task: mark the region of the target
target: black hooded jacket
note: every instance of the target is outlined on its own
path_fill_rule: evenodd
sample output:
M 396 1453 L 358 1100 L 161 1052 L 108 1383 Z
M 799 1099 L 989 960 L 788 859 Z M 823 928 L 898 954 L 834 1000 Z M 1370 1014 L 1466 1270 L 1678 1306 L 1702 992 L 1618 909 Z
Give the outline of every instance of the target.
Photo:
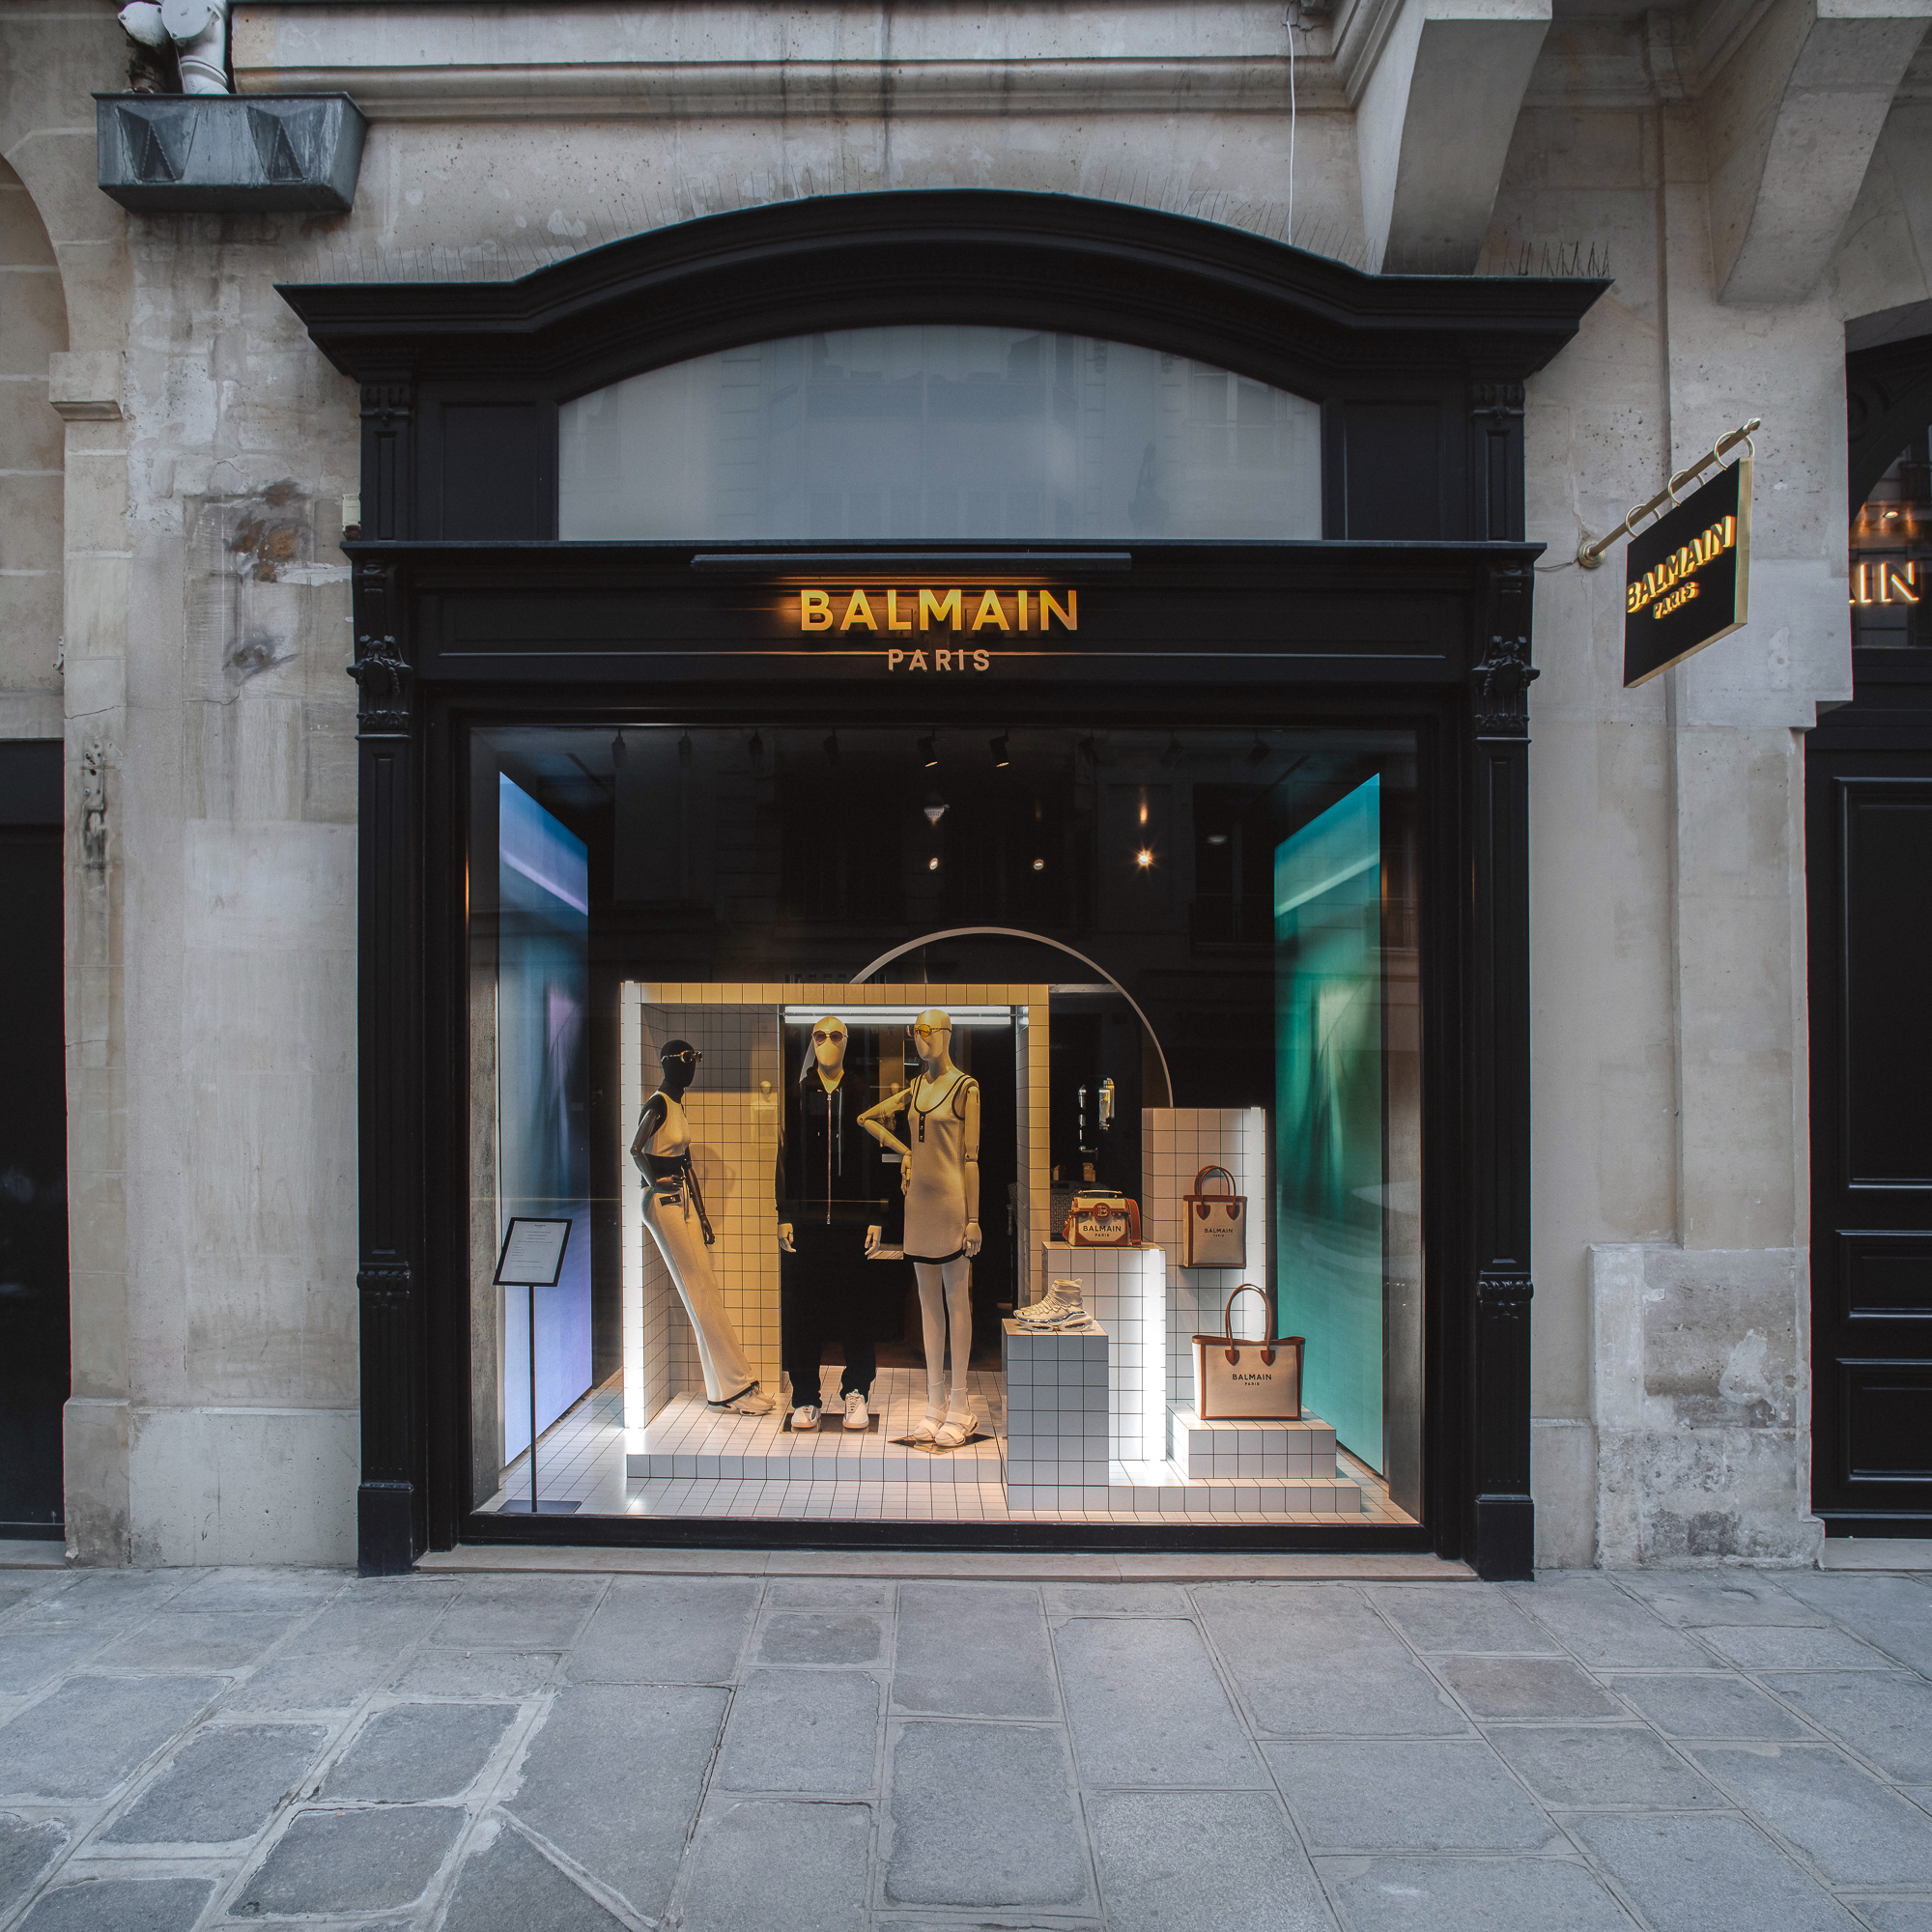
M 839 1086 L 828 1094 L 815 1065 L 808 1068 L 788 1097 L 777 1185 L 779 1218 L 795 1226 L 885 1224 L 889 1203 L 879 1145 L 857 1122 L 866 1107 L 865 1085 L 849 1068 Z

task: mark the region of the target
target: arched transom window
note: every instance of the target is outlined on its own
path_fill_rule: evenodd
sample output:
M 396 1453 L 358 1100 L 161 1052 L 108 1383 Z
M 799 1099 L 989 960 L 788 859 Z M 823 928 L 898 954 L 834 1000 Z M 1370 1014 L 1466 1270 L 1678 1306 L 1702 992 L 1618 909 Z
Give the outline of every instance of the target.
M 827 332 L 751 344 L 639 375 L 566 403 L 560 422 L 560 536 L 578 540 L 1293 540 L 1321 536 L 1321 417 L 1315 402 L 1181 355 L 1081 336 L 1008 327 L 927 325 Z

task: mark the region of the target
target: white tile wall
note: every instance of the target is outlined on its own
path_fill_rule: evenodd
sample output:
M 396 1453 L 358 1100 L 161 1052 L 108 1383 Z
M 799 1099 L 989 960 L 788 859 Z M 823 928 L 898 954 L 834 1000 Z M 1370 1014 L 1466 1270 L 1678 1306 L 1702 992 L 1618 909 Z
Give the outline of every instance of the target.
M 1045 985 L 628 982 L 620 990 L 624 1350 L 624 1423 L 633 1451 L 641 1451 L 641 1432 L 675 1395 L 702 1390 L 689 1321 L 654 1244 L 642 1230 L 640 1181 L 627 1151 L 644 1097 L 659 1084 L 659 1044 L 669 1037 L 687 1037 L 705 1057 L 686 1103 L 699 1182 L 719 1242 L 711 1253 L 723 1294 L 755 1373 L 771 1393 L 780 1389 L 779 1262 L 772 1185 L 782 1091 L 781 1009 L 787 1005 L 856 1010 L 871 1006 L 1006 1005 L 1015 1009 L 1019 1107 L 1019 1208 L 1029 1255 L 1046 1236 L 1050 1152 L 1047 1137 L 1048 990 Z M 995 1206 L 984 1204 L 994 1238 L 1005 1221 Z
M 1193 1393 L 1192 1335 L 1221 1330 L 1228 1294 L 1245 1280 L 1264 1289 L 1268 1286 L 1266 1129 L 1264 1109 L 1146 1109 L 1143 1113 L 1143 1239 L 1167 1248 L 1167 1401 L 1179 1406 L 1191 1404 Z M 1246 1266 L 1240 1269 L 1183 1268 L 1182 1197 L 1192 1190 L 1198 1171 L 1209 1165 L 1225 1166 L 1235 1177 L 1236 1192 L 1247 1197 L 1248 1238 Z M 1264 1309 L 1255 1295 L 1241 1296 L 1235 1309 L 1236 1333 L 1258 1338 L 1263 1334 Z
M 1118 1459 L 1164 1458 L 1168 1452 L 1166 1405 L 1167 1255 L 1162 1249 L 1145 1244 L 1136 1249 L 1079 1248 L 1053 1239 L 1041 1244 L 1038 1284 L 1043 1292 L 1056 1277 L 1079 1279 L 1086 1307 L 1107 1331 L 1112 1343 L 1109 1375 L 1111 1455 Z
M 1109 1404 L 1109 1335 L 1096 1324 L 1073 1333 L 1032 1333 L 1009 1319 L 1003 1322 L 1003 1362 L 1006 1384 L 1006 1441 L 1008 1500 L 1013 1508 L 1105 1508 L 1112 1439 Z

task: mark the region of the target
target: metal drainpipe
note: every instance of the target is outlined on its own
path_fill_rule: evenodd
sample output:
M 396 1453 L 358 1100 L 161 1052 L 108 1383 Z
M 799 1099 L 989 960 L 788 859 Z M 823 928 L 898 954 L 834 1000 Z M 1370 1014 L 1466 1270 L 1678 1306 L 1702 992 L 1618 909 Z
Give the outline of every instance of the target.
M 177 46 L 184 95 L 229 95 L 228 61 L 228 28 L 230 0 L 162 0 L 162 20 Z

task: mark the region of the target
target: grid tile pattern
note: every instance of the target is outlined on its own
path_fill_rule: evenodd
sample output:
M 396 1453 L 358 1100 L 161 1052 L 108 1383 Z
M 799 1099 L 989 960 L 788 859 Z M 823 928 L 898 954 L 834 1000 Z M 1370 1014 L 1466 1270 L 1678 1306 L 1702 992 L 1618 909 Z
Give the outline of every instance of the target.
M 539 1443 L 539 1491 L 544 1499 L 577 1500 L 582 1514 L 704 1518 L 1093 1522 L 1129 1525 L 1179 1515 L 1208 1520 L 1227 1517 L 1236 1486 L 1230 1479 L 1188 1479 L 1173 1463 L 1107 1463 L 1106 1501 L 1093 1506 L 1017 1502 L 1009 1495 L 990 1442 L 941 1456 L 897 1450 L 912 1460 L 905 1475 L 889 1474 L 879 1457 L 887 1426 L 902 1435 L 904 1427 L 882 1421 L 880 1435 L 844 1437 L 841 1431 L 796 1438 L 777 1432 L 778 1418 L 729 1418 L 740 1460 L 735 1469 L 722 1453 L 695 1465 L 694 1473 L 629 1477 L 622 1398 L 613 1378 L 554 1426 Z M 1337 1508 L 1254 1506 L 1240 1509 L 1243 1521 L 1311 1524 L 1410 1523 L 1374 1474 L 1342 1450 L 1337 1487 L 1355 1486 Z M 923 1377 L 918 1370 L 882 1370 L 873 1393 L 888 1418 L 923 1412 Z M 787 1463 L 778 1473 L 749 1471 L 742 1459 L 748 1444 L 776 1442 L 827 1461 Z M 985 1428 L 1000 1429 L 1000 1374 L 975 1370 L 971 1384 Z M 485 1511 L 528 1505 L 527 1457 L 519 1457 Z M 1297 1505 L 1315 1501 L 1313 1489 L 1293 1493 L 1277 1486 L 1269 1492 Z M 875 1445 L 876 1474 L 865 1460 L 867 1444 Z
M 757 1418 L 710 1409 L 701 1395 L 680 1394 L 645 1428 L 641 1445 L 626 1453 L 626 1473 L 632 1480 L 762 1480 L 867 1483 L 998 1485 L 1001 1480 L 1000 1434 L 1004 1405 L 998 1376 L 986 1371 L 969 1372 L 969 1390 L 985 1440 L 940 1454 L 899 1445 L 924 1410 L 925 1393 L 923 1371 L 883 1370 L 871 1391 L 878 1427 L 868 1432 L 846 1432 L 834 1412 L 817 1431 L 795 1435 L 784 1428 L 784 1411 Z
M 1015 1509 L 1106 1508 L 1111 1439 L 1109 1405 L 1109 1335 L 1095 1323 L 1074 1332 L 1032 1333 L 1009 1319 L 1003 1322 L 1003 1353 L 1007 1389 L 1007 1502 Z
M 1199 1418 L 1190 1406 L 1170 1409 L 1171 1455 L 1188 1478 L 1275 1477 L 1321 1478 L 1332 1477 L 1337 1465 L 1337 1447 L 1334 1428 L 1308 1414 L 1296 1421 Z
M 1040 1249 L 1040 1289 L 1045 1290 L 1056 1277 L 1079 1280 L 1086 1309 L 1106 1330 L 1112 1342 L 1108 1380 L 1112 1459 L 1122 1460 L 1161 1459 L 1168 1453 L 1166 1411 L 1167 1254 L 1146 1242 L 1138 1249 L 1084 1248 L 1050 1239 Z
M 1245 1280 L 1264 1288 L 1268 1285 L 1266 1136 L 1264 1109 L 1180 1108 L 1143 1110 L 1142 1239 L 1167 1250 L 1167 1400 L 1183 1406 L 1193 1400 L 1192 1334 L 1221 1331 L 1227 1296 Z M 1227 1168 L 1250 1206 L 1245 1268 L 1184 1268 L 1183 1197 L 1192 1190 L 1198 1171 L 1211 1164 Z M 1235 1307 L 1236 1333 L 1261 1337 L 1264 1316 L 1254 1297 L 1246 1296 Z
M 1362 1491 L 1331 1468 L 1325 1477 L 1269 1477 L 1244 1478 L 1189 1476 L 1176 1462 L 1115 1463 L 1110 1467 L 1106 1506 L 1117 1511 L 1212 1516 L 1312 1512 L 1359 1518 L 1362 1512 Z
M 1046 1236 L 1048 1208 L 1048 989 L 1044 985 L 678 982 L 627 982 L 620 990 L 620 1083 L 623 1331 L 626 1428 L 640 1432 L 674 1395 L 702 1389 L 691 1327 L 665 1264 L 641 1225 L 642 1185 L 627 1151 L 644 1097 L 658 1086 L 658 1047 L 668 1037 L 686 1037 L 705 1055 L 698 1083 L 685 1099 L 699 1181 L 719 1240 L 712 1257 L 723 1295 L 755 1373 L 769 1393 L 780 1390 L 779 1257 L 772 1182 L 778 1149 L 782 1088 L 781 1012 L 785 1005 L 861 1011 L 869 1007 L 1006 1006 L 1014 1010 L 1018 1082 L 1018 1210 L 1030 1252 Z

